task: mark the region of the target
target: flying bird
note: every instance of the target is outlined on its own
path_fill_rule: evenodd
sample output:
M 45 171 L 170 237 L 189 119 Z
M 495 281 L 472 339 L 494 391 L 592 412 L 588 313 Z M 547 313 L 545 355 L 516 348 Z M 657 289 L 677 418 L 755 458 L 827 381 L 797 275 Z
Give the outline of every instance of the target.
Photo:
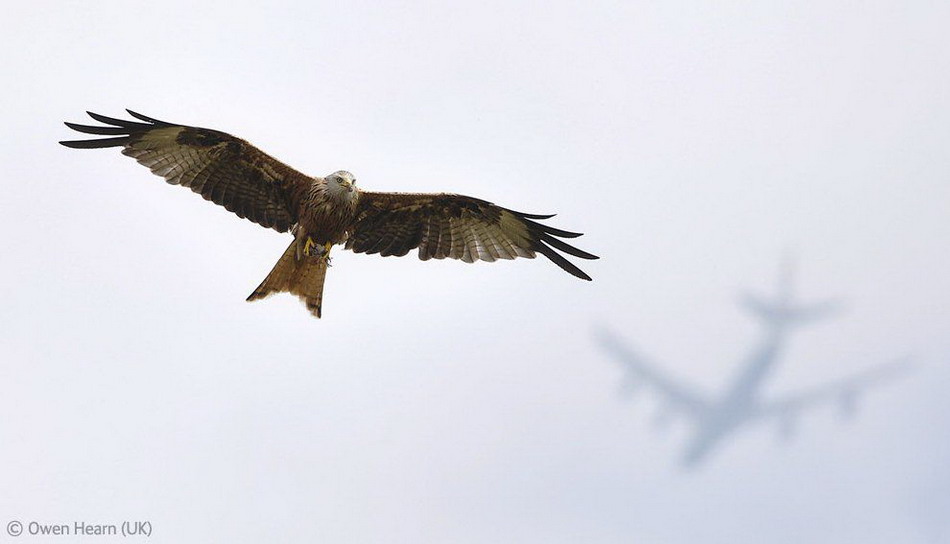
M 254 301 L 282 291 L 298 296 L 315 317 L 321 317 L 323 289 L 332 246 L 339 244 L 356 253 L 403 256 L 417 247 L 420 260 L 451 258 L 467 262 L 534 257 L 539 252 L 569 274 L 586 281 L 592 279 L 557 251 L 587 260 L 599 258 L 564 242 L 559 238 L 576 238 L 582 234 L 557 229 L 538 222 L 554 216 L 520 213 L 477 198 L 449 193 L 430 194 L 373 192 L 358 189 L 353 174 L 341 170 L 323 177 L 310 177 L 273 158 L 243 139 L 215 130 L 165 122 L 126 109 L 136 121 L 116 119 L 87 111 L 90 117 L 106 126 L 92 126 L 65 122 L 68 127 L 81 133 L 108 137 L 58 142 L 66 147 L 82 149 L 117 147 L 172 185 L 182 185 L 243 218 L 282 233 L 292 232 L 294 239 L 268 275 L 246 300 Z

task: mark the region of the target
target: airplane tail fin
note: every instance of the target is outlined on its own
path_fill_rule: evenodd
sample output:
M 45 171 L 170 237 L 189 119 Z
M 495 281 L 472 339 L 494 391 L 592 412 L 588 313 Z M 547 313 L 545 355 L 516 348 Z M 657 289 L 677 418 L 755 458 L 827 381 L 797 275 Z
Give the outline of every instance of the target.
M 840 304 L 832 301 L 808 305 L 793 305 L 785 301 L 768 301 L 755 296 L 746 294 L 743 298 L 742 305 L 751 313 L 767 324 L 778 326 L 795 325 L 802 325 L 834 315 L 840 311 Z
M 775 297 L 769 300 L 750 294 L 745 294 L 741 300 L 741 305 L 752 314 L 756 316 L 766 324 L 777 327 L 792 325 L 801 325 L 822 319 L 834 315 L 841 310 L 840 303 L 833 301 L 804 305 L 795 302 L 795 266 L 794 259 L 786 255 L 780 268 L 778 282 Z

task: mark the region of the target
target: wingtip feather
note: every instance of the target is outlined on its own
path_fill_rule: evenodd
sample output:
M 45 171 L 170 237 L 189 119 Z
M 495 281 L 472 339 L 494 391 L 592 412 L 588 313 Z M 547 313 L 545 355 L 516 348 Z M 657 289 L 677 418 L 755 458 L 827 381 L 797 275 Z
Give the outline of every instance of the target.
M 130 129 L 139 128 L 151 128 L 150 125 L 131 121 L 114 118 L 88 111 L 86 113 L 95 120 L 108 125 Z
M 139 120 L 144 121 L 148 123 L 162 125 L 172 125 L 170 123 L 153 118 L 136 112 L 130 109 L 126 108 L 125 112 L 126 111 L 132 116 Z
M 87 149 L 113 147 L 118 147 L 126 145 L 129 141 L 129 137 L 122 137 L 120 138 L 112 138 L 83 140 L 61 141 L 59 143 L 64 146 L 77 149 Z
M 588 281 L 592 281 L 591 277 L 569 261 L 563 256 L 550 247 L 540 243 L 540 247 L 536 250 L 539 252 L 558 266 L 563 270 L 576 277 Z
M 542 234 L 541 241 L 550 245 L 554 248 L 572 256 L 588 260 L 594 260 L 599 258 L 597 256 L 582 250 L 564 242 L 547 234 Z

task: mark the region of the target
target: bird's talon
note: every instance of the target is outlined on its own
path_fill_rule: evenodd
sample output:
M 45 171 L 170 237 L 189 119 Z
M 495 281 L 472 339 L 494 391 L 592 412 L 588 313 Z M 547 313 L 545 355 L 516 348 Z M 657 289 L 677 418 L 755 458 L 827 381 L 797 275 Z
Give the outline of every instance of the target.
M 310 256 L 314 255 L 314 249 L 315 245 L 311 238 L 307 237 L 304 243 L 302 250 L 303 255 Z

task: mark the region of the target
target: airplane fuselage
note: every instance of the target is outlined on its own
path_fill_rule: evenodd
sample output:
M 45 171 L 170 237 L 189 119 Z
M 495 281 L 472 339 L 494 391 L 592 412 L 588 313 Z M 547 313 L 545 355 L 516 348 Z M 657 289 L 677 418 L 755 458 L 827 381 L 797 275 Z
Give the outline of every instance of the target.
M 758 395 L 763 383 L 776 363 L 777 356 L 782 346 L 782 327 L 780 323 L 770 323 L 763 342 L 751 355 L 725 393 L 710 406 L 707 411 L 694 421 L 695 434 L 690 438 L 681 461 L 686 466 L 698 464 L 723 438 L 754 417 L 759 400 Z

